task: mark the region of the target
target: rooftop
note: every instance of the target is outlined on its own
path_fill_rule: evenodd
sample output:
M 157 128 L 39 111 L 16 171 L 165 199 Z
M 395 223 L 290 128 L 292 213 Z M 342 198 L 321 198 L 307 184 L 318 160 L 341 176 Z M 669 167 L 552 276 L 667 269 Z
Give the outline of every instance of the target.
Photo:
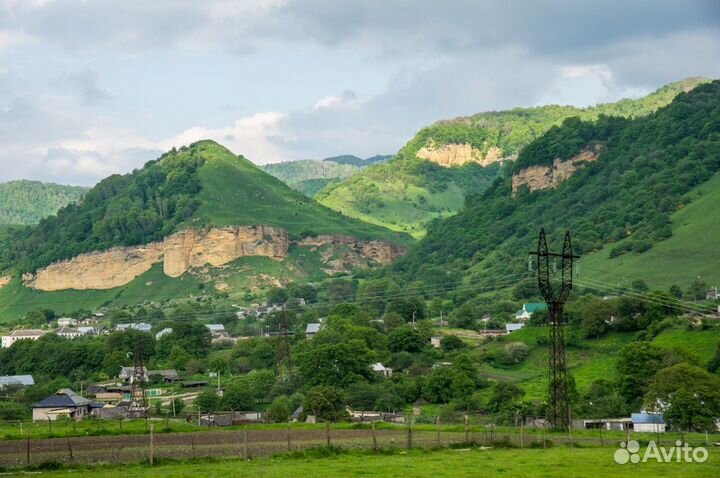
M 11 375 L 9 376 L 0 376 L 0 387 L 8 385 L 22 385 L 27 386 L 34 385 L 34 378 L 30 375 Z
M 16 330 L 10 333 L 9 336 L 16 337 L 31 337 L 42 336 L 46 333 L 44 331 L 36 329 L 30 329 L 26 330 Z
M 70 389 L 61 389 L 56 393 L 33 405 L 33 408 L 70 408 L 90 405 L 91 401 L 78 395 Z

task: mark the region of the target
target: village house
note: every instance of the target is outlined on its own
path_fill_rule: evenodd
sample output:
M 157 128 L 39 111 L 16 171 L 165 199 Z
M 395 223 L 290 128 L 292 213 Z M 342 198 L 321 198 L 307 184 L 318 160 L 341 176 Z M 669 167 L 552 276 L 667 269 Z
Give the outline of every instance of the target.
M 97 331 L 95 327 L 89 326 L 81 326 L 76 329 L 83 335 L 93 335 L 97 334 Z
M 78 329 L 67 327 L 61 327 L 54 330 L 54 333 L 66 339 L 74 339 L 83 335 Z
M 385 367 L 382 363 L 378 362 L 379 363 L 374 363 L 372 366 L 373 371 L 381 375 L 385 378 L 390 378 L 392 375 L 393 370 L 390 368 Z
M 78 322 L 77 320 L 72 318 L 66 317 L 62 317 L 57 320 L 58 324 L 58 327 L 74 327 Z
M 56 393 L 33 405 L 33 421 L 57 420 L 61 416 L 66 416 L 70 418 L 77 419 L 82 418 L 90 413 L 92 402 L 85 398 L 78 395 L 70 389 L 61 389 Z
M 134 367 L 121 367 L 121 370 L 118 376 L 119 379 L 126 383 L 133 383 L 134 379 L 134 371 L 135 371 Z M 142 371 L 143 375 L 142 379 L 146 382 L 148 381 L 148 372 L 146 367 L 142 367 Z
M 167 369 L 165 370 L 153 370 L 147 371 L 147 375 L 150 380 L 153 380 L 154 377 L 158 377 L 162 381 L 166 383 L 173 383 L 181 380 L 176 370 L 172 369 Z
M 19 340 L 37 340 L 45 334 L 45 332 L 41 330 L 34 329 L 30 330 L 17 330 L 12 332 L 8 335 L 4 336 L 0 339 L 1 347 L 4 348 L 10 347 L 12 344 Z
M 665 431 L 666 425 L 662 414 L 654 413 L 649 413 L 645 411 L 641 411 L 640 413 L 631 413 L 632 427 L 634 432 L 664 433 Z
M 305 334 L 308 339 L 313 337 L 314 336 L 320 331 L 321 327 L 322 324 L 318 323 L 308 323 L 306 327 Z
M 125 331 L 130 329 L 134 329 L 143 332 L 150 332 L 153 327 L 149 324 L 143 323 L 118 323 L 115 328 L 116 331 Z
M 505 323 L 506 333 L 508 333 L 508 334 L 512 332 L 520 329 L 524 327 L 526 325 L 523 323 L 507 323 L 506 325 Z

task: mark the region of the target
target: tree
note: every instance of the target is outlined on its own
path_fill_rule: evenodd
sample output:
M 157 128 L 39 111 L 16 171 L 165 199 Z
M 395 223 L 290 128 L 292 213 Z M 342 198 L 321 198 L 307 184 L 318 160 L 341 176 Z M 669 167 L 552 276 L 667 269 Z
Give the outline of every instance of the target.
M 683 292 L 681 288 L 677 285 L 673 284 L 669 289 L 669 291 L 670 295 L 677 299 L 682 299 L 683 297 Z
M 319 419 L 333 422 L 345 420 L 349 417 L 348 413 L 346 409 L 347 403 L 343 390 L 337 387 L 321 385 L 313 387 L 309 390 L 303 402 L 304 411 L 309 415 L 314 415 Z
M 248 388 L 246 384 L 241 381 L 233 381 L 226 385 L 222 400 L 222 404 L 223 408 L 233 411 L 245 410 L 249 410 L 253 407 L 255 400 L 252 391 Z
M 392 331 L 388 336 L 388 346 L 391 352 L 398 352 L 402 351 L 413 352 L 420 352 L 425 348 L 426 344 L 425 337 L 417 330 L 409 326 L 402 326 Z
M 689 431 L 704 431 L 715 430 L 716 426 L 715 422 L 720 413 L 720 378 L 709 373 L 701 368 L 684 363 L 680 363 L 662 370 L 658 372 L 648 389 L 645 399 L 646 406 L 650 409 L 658 409 L 664 412 L 665 418 L 671 421 L 675 427 Z
M 720 343 L 718 343 L 714 354 L 712 358 L 708 361 L 707 368 L 709 372 L 713 373 L 717 373 L 720 369 Z
M 501 412 L 508 409 L 514 403 L 519 400 L 525 395 L 525 391 L 518 386 L 510 382 L 504 382 L 500 381 L 494 386 L 487 406 L 488 410 L 492 412 Z
M 631 409 L 638 408 L 655 374 L 663 367 L 668 351 L 662 348 L 646 342 L 632 342 L 621 349 L 616 366 L 618 389 L 620 394 Z
M 220 399 L 214 391 L 207 390 L 200 393 L 197 397 L 195 401 L 196 406 L 200 412 L 205 413 L 212 412 L 217 410 L 220 403 Z
M 591 337 L 598 338 L 607 330 L 607 323 L 615 313 L 615 309 L 612 301 L 604 300 L 593 297 L 582 307 L 581 331 L 584 337 L 589 338 Z
M 293 411 L 291 408 L 291 403 L 289 398 L 284 395 L 276 397 L 266 410 L 267 415 L 270 420 L 277 423 L 281 422 L 285 422 L 289 420 Z
M 388 304 L 385 311 L 386 313 L 395 312 L 399 314 L 404 318 L 406 322 L 412 322 L 414 317 L 415 322 L 425 319 L 425 304 L 420 298 L 412 297 L 413 298 L 401 299 L 396 299 Z
M 404 318 L 400 314 L 396 312 L 390 312 L 383 315 L 383 324 L 384 322 L 386 332 L 390 332 L 402 326 L 406 323 Z
M 690 285 L 687 292 L 690 298 L 696 300 L 704 300 L 706 297 L 708 289 L 708 286 L 706 282 L 700 279 L 695 279 Z
M 470 396 L 475 390 L 475 385 L 472 379 L 457 369 L 440 367 L 433 370 L 431 374 L 425 380 L 422 390 L 422 397 L 432 403 L 448 403 L 452 400 Z
M 528 356 L 530 349 L 528 345 L 523 342 L 519 342 L 510 342 L 504 345 L 503 350 L 503 362 L 510 364 L 516 364 L 521 362 Z
M 287 301 L 289 297 L 288 292 L 286 289 L 279 287 L 273 287 L 267 291 L 266 298 L 268 304 L 273 305 L 283 304 Z
M 55 319 L 55 312 L 49 309 L 38 308 L 32 310 L 25 315 L 22 322 L 28 326 L 33 327 L 43 327 L 47 325 L 51 321 Z
M 441 348 L 444 352 L 452 352 L 466 348 L 466 344 L 458 337 L 453 335 L 449 335 L 443 337 L 440 342 Z
M 211 342 L 211 334 L 209 330 L 205 325 L 198 322 L 178 321 L 173 326 L 173 332 L 163 337 L 171 337 L 167 340 L 173 341 L 174 345 L 178 345 L 188 354 L 196 358 L 205 357 L 210 346 Z
M 336 385 L 345 386 L 362 378 L 373 379 L 373 373 L 370 367 L 376 357 L 362 340 L 354 339 L 344 343 L 336 343 L 320 344 L 298 354 L 296 359 L 298 371 L 305 382 L 310 385 Z

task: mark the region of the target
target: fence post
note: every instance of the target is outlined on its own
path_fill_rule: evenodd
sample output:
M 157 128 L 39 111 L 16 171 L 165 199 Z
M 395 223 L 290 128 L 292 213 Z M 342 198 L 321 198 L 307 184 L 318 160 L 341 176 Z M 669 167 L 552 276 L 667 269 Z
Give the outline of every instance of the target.
M 371 421 L 372 438 L 373 442 L 373 450 L 376 451 L 378 450 L 377 437 L 376 438 L 375 426 L 375 422 L 373 421 Z
M 51 434 L 52 430 L 52 421 L 48 416 L 48 430 Z
M 546 447 L 546 438 L 547 422 L 544 422 L 543 425 L 543 449 L 547 448 Z
M 524 447 L 524 438 L 523 434 L 524 430 L 524 421 L 521 421 L 520 426 L 520 446 L 522 450 Z
M 150 423 L 149 429 L 150 427 L 150 452 L 149 450 L 150 455 L 149 456 L 150 466 L 154 466 L 154 425 Z
M 288 451 L 291 451 L 292 446 L 291 443 L 291 422 L 292 421 L 288 420 L 287 427 L 287 441 Z
M 243 430 L 243 460 L 247 462 L 248 456 L 248 444 L 247 429 L 247 425 Z
M 69 435 L 66 431 L 66 438 L 69 455 L 71 462 L 74 461 L 73 453 L 70 441 Z
M 326 423 L 326 440 L 328 449 L 330 446 L 331 448 L 331 442 L 330 427 L 330 423 L 328 420 Z
M 469 417 L 466 413 L 464 416 L 464 425 L 465 441 L 464 439 L 465 444 L 469 444 Z
M 600 437 L 601 447 L 604 447 L 603 429 L 603 428 L 601 425 L 599 429 L 600 433 Z
M 407 430 L 408 434 L 407 439 L 407 448 L 411 448 L 412 446 L 412 417 L 408 417 L 408 426 Z
M 26 461 L 28 466 L 30 466 L 31 462 L 30 443 L 30 434 L 29 431 L 27 436 L 26 443 Z
M 436 415 L 435 425 L 436 423 L 436 443 L 437 447 L 441 447 L 440 427 L 440 417 Z
M 193 458 L 194 459 L 196 458 L 196 454 L 194 442 L 194 438 L 191 433 L 191 446 Z

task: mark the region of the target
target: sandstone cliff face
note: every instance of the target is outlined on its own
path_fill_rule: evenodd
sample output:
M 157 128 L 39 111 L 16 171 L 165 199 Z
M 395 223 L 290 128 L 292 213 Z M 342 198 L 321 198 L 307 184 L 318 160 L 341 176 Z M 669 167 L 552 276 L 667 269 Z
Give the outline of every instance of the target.
M 168 276 L 177 277 L 192 268 L 208 264 L 219 266 L 243 256 L 266 256 L 276 260 L 286 258 L 289 245 L 287 230 L 264 226 L 212 228 L 208 231 L 196 230 L 182 231 L 167 237 L 164 241 L 133 247 L 111 249 L 106 251 L 82 254 L 72 259 L 52 264 L 31 275 L 27 274 L 22 277 L 26 285 L 38 290 L 51 291 L 71 289 L 83 290 L 90 289 L 109 289 L 126 284 L 150 269 L 153 265 L 162 261 L 164 270 Z
M 601 146 L 597 145 L 593 148 L 584 150 L 572 158 L 566 161 L 554 160 L 552 167 L 544 166 L 533 166 L 519 171 L 512 176 L 512 191 L 514 195 L 521 186 L 526 185 L 531 191 L 555 188 L 574 174 L 576 170 L 582 167 L 584 163 L 592 162 L 597 160 L 602 150 Z
M 285 229 L 266 226 L 233 226 L 206 230 L 188 229 L 169 236 L 163 241 L 135 247 L 115 248 L 106 251 L 83 254 L 69 260 L 54 263 L 32 274 L 22 275 L 25 286 L 44 291 L 101 289 L 110 289 L 124 285 L 146 272 L 155 264 L 162 262 L 164 273 L 171 277 L 178 277 L 190 270 L 225 265 L 241 257 L 252 256 L 264 256 L 274 260 L 283 260 L 287 257 L 290 244 L 288 233 Z M 334 235 L 324 235 L 304 239 L 298 242 L 298 246 L 323 248 L 321 258 L 327 266 L 326 272 L 346 272 L 356 268 L 366 268 L 373 263 L 389 264 L 405 252 L 406 248 L 384 241 L 360 241 L 348 236 Z M 220 290 L 228 287 L 219 283 L 215 286 Z M 0 287 L 4 284 L 0 277 Z
M 441 166 L 446 167 L 460 166 L 472 162 L 480 164 L 482 166 L 486 166 L 502 160 L 502 150 L 495 146 L 491 147 L 485 155 L 478 149 L 469 144 L 449 144 L 438 146 L 432 142 L 419 150 L 416 154 L 419 158 L 434 162 Z

